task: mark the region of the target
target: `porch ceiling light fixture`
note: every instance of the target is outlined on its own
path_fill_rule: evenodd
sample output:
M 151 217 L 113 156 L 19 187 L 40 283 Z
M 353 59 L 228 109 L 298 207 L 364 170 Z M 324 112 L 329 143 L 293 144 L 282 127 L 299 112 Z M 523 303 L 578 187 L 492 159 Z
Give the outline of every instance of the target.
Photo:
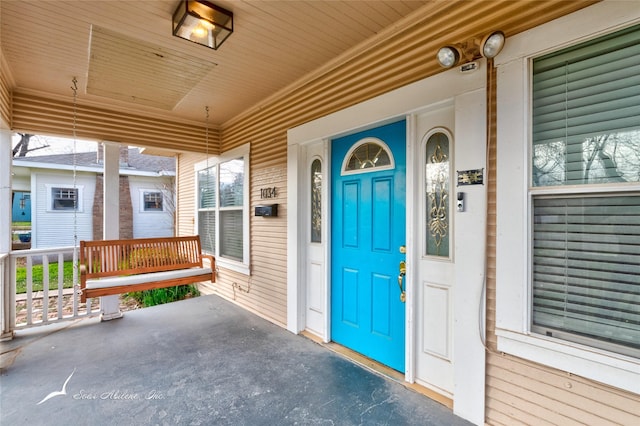
M 208 47 L 217 50 L 233 31 L 233 13 L 223 8 L 203 0 L 181 0 L 176 10 L 173 15 L 173 35 Z
M 501 31 L 495 31 L 481 39 L 475 38 L 459 44 L 454 44 L 445 46 L 439 49 L 437 55 L 437 59 L 440 65 L 445 68 L 450 68 L 459 64 L 473 61 L 482 57 L 490 59 L 495 57 L 502 50 L 505 40 L 505 34 Z

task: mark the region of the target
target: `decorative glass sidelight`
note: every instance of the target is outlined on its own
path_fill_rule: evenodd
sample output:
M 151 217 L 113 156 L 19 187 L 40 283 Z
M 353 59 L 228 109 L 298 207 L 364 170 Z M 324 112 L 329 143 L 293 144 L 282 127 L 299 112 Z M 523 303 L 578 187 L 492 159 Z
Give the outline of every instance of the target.
M 441 132 L 436 132 L 429 137 L 426 144 L 426 162 L 425 166 L 426 190 L 426 255 L 433 256 L 449 257 L 449 249 L 450 214 L 449 207 L 450 185 L 449 137 Z
M 322 183 L 322 165 L 320 159 L 316 159 L 312 162 L 311 169 L 311 242 L 316 243 L 321 243 L 322 221 L 322 201 L 321 197 Z

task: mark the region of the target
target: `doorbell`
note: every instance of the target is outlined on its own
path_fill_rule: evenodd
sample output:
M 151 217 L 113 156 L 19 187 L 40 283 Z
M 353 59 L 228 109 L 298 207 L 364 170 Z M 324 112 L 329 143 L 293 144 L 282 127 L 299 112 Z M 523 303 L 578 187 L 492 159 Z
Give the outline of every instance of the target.
M 460 212 L 464 212 L 464 193 L 462 192 L 458 192 L 457 195 L 457 211 Z

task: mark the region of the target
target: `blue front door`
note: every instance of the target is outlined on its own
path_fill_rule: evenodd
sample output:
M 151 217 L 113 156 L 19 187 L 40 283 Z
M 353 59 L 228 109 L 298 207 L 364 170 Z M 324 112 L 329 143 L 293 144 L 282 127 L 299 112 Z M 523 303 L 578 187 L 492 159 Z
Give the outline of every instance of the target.
M 332 182 L 331 329 L 332 340 L 397 370 L 404 371 L 405 357 L 405 306 L 398 283 L 399 265 L 406 257 L 399 249 L 405 242 L 406 125 L 404 120 L 333 140 L 332 145 Z

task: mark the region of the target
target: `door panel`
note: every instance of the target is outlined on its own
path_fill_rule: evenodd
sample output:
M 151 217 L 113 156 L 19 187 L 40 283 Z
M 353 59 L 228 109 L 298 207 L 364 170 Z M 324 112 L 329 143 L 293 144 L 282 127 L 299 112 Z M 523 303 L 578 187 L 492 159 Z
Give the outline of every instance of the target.
M 305 179 L 304 186 L 308 189 L 304 201 L 307 207 L 306 212 L 305 224 L 306 280 L 307 285 L 306 290 L 305 328 L 324 339 L 328 334 L 326 313 L 327 309 L 326 268 L 325 258 L 326 254 L 325 242 L 326 238 L 323 219 L 327 213 L 323 213 L 324 205 L 328 204 L 324 198 L 326 169 L 324 158 L 324 148 L 322 142 L 305 147 Z
M 452 244 L 455 228 L 452 212 L 455 197 L 452 193 L 453 183 L 453 175 L 455 168 L 453 154 L 454 139 L 450 129 L 454 128 L 454 107 L 450 105 L 421 114 L 417 118 L 417 132 L 421 157 L 418 169 L 421 177 L 421 220 L 417 229 L 420 234 L 420 255 L 418 264 L 417 307 L 418 338 L 416 360 L 416 379 L 419 383 L 442 391 L 446 394 L 453 394 L 453 288 L 455 281 L 455 260 L 453 256 L 454 248 Z M 427 141 L 431 141 L 428 150 Z
M 426 282 L 428 283 L 424 283 L 423 294 L 423 306 L 429 306 L 431 309 L 424 312 L 423 343 L 422 349 L 425 354 L 442 358 L 444 360 L 449 360 L 451 356 L 450 351 L 449 331 L 447 329 L 451 315 L 449 308 L 451 303 L 450 296 L 450 287 Z
M 406 124 L 404 120 L 332 141 L 332 238 L 331 249 L 332 267 L 331 334 L 333 340 L 395 369 L 404 371 L 405 349 L 405 305 L 400 299 L 400 289 L 398 285 L 398 265 L 405 255 L 399 252 L 399 247 L 405 244 Z M 372 144 L 372 150 L 363 149 L 354 153 L 350 150 L 362 141 L 378 141 L 391 152 L 392 162 Z M 347 174 L 341 173 L 344 164 L 359 165 Z M 373 166 L 380 160 L 388 166 L 379 169 Z M 353 155 L 357 157 L 350 164 L 344 157 Z
M 374 179 L 373 184 L 372 217 L 372 226 L 371 230 L 372 240 L 372 249 L 376 251 L 391 252 L 391 241 L 392 231 L 390 226 L 391 222 L 393 193 L 392 180 L 388 178 L 382 179 Z
M 378 274 L 374 274 L 372 282 L 372 332 L 380 336 L 391 338 L 392 321 L 391 318 L 392 303 L 394 302 L 392 295 L 392 278 L 389 276 L 385 276 Z

